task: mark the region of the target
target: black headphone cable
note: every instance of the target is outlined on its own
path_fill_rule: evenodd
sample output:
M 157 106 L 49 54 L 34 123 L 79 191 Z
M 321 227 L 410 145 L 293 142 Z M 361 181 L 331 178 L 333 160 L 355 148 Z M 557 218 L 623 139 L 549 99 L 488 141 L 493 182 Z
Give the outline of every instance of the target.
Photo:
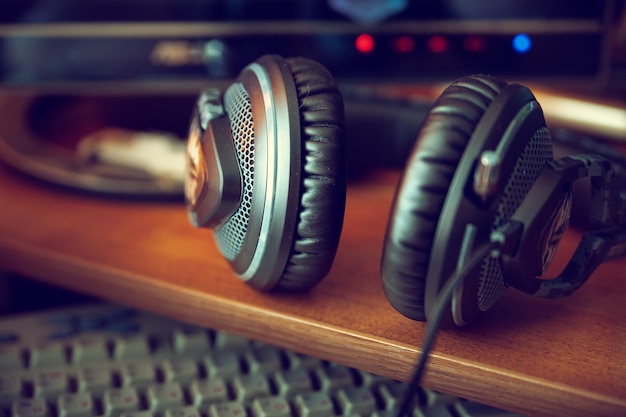
M 465 281 L 473 270 L 488 256 L 500 257 L 500 249 L 507 246 L 505 243 L 510 232 L 514 234 L 519 231 L 520 224 L 508 224 L 510 227 L 492 234 L 492 238 L 470 254 L 465 263 L 452 274 L 443 287 L 436 300 L 432 308 L 432 314 L 429 318 L 426 324 L 426 329 L 422 344 L 422 352 L 418 362 L 415 367 L 414 372 L 397 414 L 397 417 L 405 417 L 411 415 L 409 412 L 414 398 L 417 395 L 418 389 L 426 367 L 445 309 L 449 307 L 453 295 L 461 283 Z

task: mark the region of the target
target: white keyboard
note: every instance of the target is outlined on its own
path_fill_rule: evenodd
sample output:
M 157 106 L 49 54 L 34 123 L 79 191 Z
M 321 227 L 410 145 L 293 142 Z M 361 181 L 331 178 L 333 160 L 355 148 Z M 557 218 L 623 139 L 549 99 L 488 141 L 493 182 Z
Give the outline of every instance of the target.
M 209 330 L 120 306 L 102 304 L 0 318 L 0 417 L 243 417 L 394 416 L 406 389 L 405 384 L 365 372 L 253 341 L 226 332 Z M 438 417 L 518 416 L 511 413 L 421 388 L 411 417 L 433 416 Z

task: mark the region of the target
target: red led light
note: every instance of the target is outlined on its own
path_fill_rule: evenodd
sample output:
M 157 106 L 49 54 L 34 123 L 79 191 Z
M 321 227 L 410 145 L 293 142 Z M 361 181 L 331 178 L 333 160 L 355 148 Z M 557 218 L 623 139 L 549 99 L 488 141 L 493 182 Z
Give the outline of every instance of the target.
M 413 51 L 415 47 L 415 42 L 413 38 L 409 36 L 400 36 L 393 40 L 392 46 L 395 52 L 402 53 L 409 53 Z
M 358 52 L 365 54 L 371 53 L 374 49 L 375 45 L 374 39 L 371 35 L 367 34 L 361 34 L 356 38 L 355 42 L 355 46 Z
M 464 46 L 467 51 L 477 53 L 485 51 L 487 46 L 486 40 L 480 36 L 471 35 L 466 37 L 464 41 Z
M 445 37 L 441 36 L 431 36 L 428 41 L 427 46 L 430 51 L 434 53 L 442 53 L 447 51 L 449 47 L 448 41 Z

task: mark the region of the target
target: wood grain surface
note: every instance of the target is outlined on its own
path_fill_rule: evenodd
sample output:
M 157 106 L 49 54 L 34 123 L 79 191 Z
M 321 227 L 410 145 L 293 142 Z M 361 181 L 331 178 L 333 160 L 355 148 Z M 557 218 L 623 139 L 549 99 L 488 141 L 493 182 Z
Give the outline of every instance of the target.
M 330 275 L 308 294 L 265 294 L 256 292 L 237 279 L 219 255 L 209 231 L 190 227 L 182 202 L 138 202 L 80 194 L 31 181 L 5 169 L 0 169 L 0 268 L 16 271 L 43 281 L 193 323 L 240 333 L 246 336 L 397 379 L 408 380 L 419 352 L 425 324 L 409 320 L 395 311 L 384 298 L 379 277 L 381 245 L 398 173 L 384 172 L 350 183 L 345 223 L 337 257 Z M 424 382 L 427 387 L 534 416 L 626 416 L 626 260 L 619 260 L 603 265 L 580 291 L 566 300 L 542 300 L 509 290 L 493 309 L 465 328 L 440 332 Z M 577 232 L 565 240 L 557 260 L 561 263 L 577 244 Z

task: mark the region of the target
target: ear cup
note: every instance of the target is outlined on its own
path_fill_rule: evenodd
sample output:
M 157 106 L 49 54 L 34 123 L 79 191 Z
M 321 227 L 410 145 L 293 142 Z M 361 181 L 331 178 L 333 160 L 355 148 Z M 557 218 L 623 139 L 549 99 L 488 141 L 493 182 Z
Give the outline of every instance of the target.
M 503 81 L 487 76 L 470 76 L 459 80 L 450 85 L 435 102 L 425 119 L 397 190 L 391 212 L 385 240 L 381 265 L 383 288 L 386 296 L 393 307 L 407 317 L 417 320 L 426 320 L 425 303 L 426 280 L 431 250 L 440 216 L 453 176 L 474 130 L 492 101 L 507 84 Z
M 265 55 L 243 69 L 238 79 L 224 92 L 224 109 L 230 124 L 230 136 L 214 140 L 231 140 L 237 157 L 242 184 L 242 196 L 234 213 L 222 224 L 215 228 L 214 234 L 218 247 L 237 275 L 258 290 L 284 289 L 291 290 L 306 290 L 319 282 L 328 272 L 331 267 L 339 241 L 344 212 L 346 188 L 345 139 L 342 98 L 330 73 L 321 65 L 311 60 L 300 58 L 285 59 L 274 55 Z
M 342 98 L 329 71 L 317 62 L 303 58 L 291 58 L 286 60 L 292 74 L 296 89 L 299 109 L 302 146 L 302 163 L 300 204 L 296 229 L 293 243 L 285 269 L 277 285 L 280 289 L 298 290 L 310 288 L 329 272 L 333 262 L 339 241 L 345 208 L 346 183 L 344 118 Z

